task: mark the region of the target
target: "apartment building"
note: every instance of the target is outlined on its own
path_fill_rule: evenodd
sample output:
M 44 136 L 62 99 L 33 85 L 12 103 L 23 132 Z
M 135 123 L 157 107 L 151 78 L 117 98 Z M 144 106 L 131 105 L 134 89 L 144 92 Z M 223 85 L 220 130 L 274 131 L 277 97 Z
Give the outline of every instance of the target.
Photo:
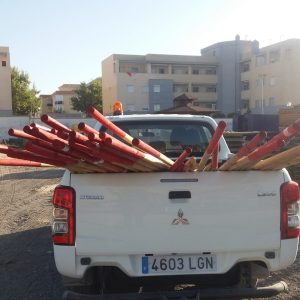
M 152 54 L 144 55 L 131 55 L 113 54 L 102 62 L 102 85 L 104 113 L 111 114 L 114 101 L 119 100 L 123 103 L 125 113 L 156 112 L 173 107 L 175 98 L 183 94 L 193 99 L 193 106 L 216 109 L 226 115 L 251 113 L 258 114 L 276 114 L 281 107 L 300 104 L 300 90 L 298 86 L 298 79 L 300 75 L 300 39 L 291 39 L 265 47 L 259 49 L 259 42 L 243 40 L 237 35 L 235 40 L 216 43 L 201 50 L 201 56 L 165 55 Z
M 12 103 L 11 82 L 11 74 L 10 59 L 9 48 L 7 47 L 0 47 L 0 116 L 11 116 L 12 114 Z
M 53 112 L 53 100 L 51 95 L 43 94 L 41 95 L 40 96 L 41 102 L 41 106 L 40 113 L 43 114 L 48 114 Z
M 59 87 L 57 91 L 50 95 L 41 95 L 40 97 L 42 102 L 42 106 L 41 110 L 43 114 L 48 113 L 57 113 L 74 114 L 78 114 L 78 112 L 72 108 L 72 105 L 71 98 L 76 96 L 76 95 L 75 91 L 79 89 L 80 85 L 78 84 L 63 84 L 63 85 Z
M 193 100 L 193 105 L 209 108 L 215 108 L 217 100 L 217 61 L 215 56 L 194 56 L 172 55 L 146 54 L 148 55 L 132 55 L 114 54 L 106 58 L 102 63 L 102 87 L 103 109 L 104 114 L 112 114 L 113 103 L 118 99 L 122 102 L 125 113 L 149 113 L 158 112 L 170 108 L 174 106 L 173 100 L 180 95 L 184 94 Z
M 245 55 L 241 61 L 241 99 L 245 104 L 245 108 L 249 109 L 251 113 L 268 114 L 276 114 L 279 108 L 287 106 L 296 105 L 300 105 L 300 90 L 299 86 L 300 68 L 300 39 L 290 39 L 260 49 L 256 55 Z
M 253 41 L 241 40 L 238 34 L 233 41 L 220 42 L 209 46 L 201 50 L 202 57 L 212 56 L 216 58 L 217 64 L 217 97 L 218 95 L 216 106 L 217 110 L 218 110 L 226 115 L 231 114 L 238 114 L 247 111 L 245 108 L 248 102 L 241 96 L 242 89 L 241 80 L 242 73 L 245 69 L 245 66 L 241 62 L 244 57 L 251 57 L 255 55 L 259 52 L 259 45 L 258 41 Z

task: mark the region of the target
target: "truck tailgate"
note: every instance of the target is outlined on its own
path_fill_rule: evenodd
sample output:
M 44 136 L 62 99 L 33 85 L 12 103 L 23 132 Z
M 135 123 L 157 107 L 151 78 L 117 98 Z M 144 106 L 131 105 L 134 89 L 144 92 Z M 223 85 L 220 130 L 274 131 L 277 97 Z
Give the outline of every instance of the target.
M 103 255 L 142 254 L 149 253 L 156 254 L 214 252 L 245 251 L 270 249 L 275 250 L 280 248 L 280 186 L 284 180 L 282 171 L 245 171 L 241 172 L 166 173 L 89 174 L 71 175 L 71 186 L 76 190 L 76 254 Z

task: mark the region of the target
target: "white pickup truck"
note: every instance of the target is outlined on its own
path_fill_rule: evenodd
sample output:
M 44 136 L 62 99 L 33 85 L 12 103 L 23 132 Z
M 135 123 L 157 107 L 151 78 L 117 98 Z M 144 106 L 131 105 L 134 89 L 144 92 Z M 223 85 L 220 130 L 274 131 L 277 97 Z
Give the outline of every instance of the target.
M 298 184 L 292 181 L 287 171 L 283 169 L 279 171 L 234 171 L 125 173 L 73 174 L 66 171 L 59 186 L 55 189 L 53 200 L 54 210 L 53 233 L 54 252 L 57 269 L 63 276 L 66 283 L 76 291 L 66 291 L 64 299 L 233 299 L 273 296 L 288 288 L 283 281 L 267 287 L 256 287 L 257 280 L 268 276 L 270 272 L 286 268 L 294 262 L 297 252 L 299 237 L 299 193 Z M 125 115 L 108 118 L 131 135 L 142 139 L 172 159 L 176 159 L 186 145 L 193 145 L 193 156 L 200 158 L 207 146 L 216 127 L 216 122 L 209 117 L 184 115 Z M 231 154 L 223 137 L 220 142 L 219 162 L 225 161 Z

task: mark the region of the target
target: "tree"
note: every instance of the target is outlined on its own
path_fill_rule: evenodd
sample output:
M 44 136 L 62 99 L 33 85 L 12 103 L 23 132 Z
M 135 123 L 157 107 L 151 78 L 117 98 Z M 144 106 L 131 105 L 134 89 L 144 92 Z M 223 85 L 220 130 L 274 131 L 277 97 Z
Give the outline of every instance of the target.
M 31 115 L 36 113 L 39 111 L 41 104 L 40 98 L 36 95 L 40 92 L 35 89 L 34 84 L 32 87 L 30 86 L 31 82 L 29 79 L 29 75 L 25 72 L 19 70 L 15 67 L 12 68 L 11 77 L 12 99 L 12 109 L 14 114 L 19 115 Z
M 100 111 L 102 111 L 102 89 L 101 80 L 102 79 L 98 78 L 88 83 L 82 82 L 79 88 L 76 92 L 77 96 L 71 98 L 72 105 L 73 109 L 78 111 L 85 112 L 86 112 L 87 108 L 91 106 L 93 106 L 99 110 Z

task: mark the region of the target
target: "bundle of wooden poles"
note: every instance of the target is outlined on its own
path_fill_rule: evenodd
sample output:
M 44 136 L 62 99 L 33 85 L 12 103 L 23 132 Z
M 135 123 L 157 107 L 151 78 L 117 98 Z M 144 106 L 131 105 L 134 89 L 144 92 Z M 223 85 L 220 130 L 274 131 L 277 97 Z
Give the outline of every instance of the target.
M 266 132 L 259 133 L 233 156 L 224 163 L 220 163 L 218 158 L 219 150 L 219 143 L 227 124 L 221 120 L 210 142 L 200 161 L 197 161 L 195 157 L 189 157 L 193 151 L 191 147 L 185 148 L 176 161 L 172 160 L 141 140 L 131 136 L 107 119 L 98 111 L 94 107 L 90 107 L 87 112 L 96 120 L 112 132 L 114 136 L 104 132 L 100 132 L 92 128 L 83 122 L 78 124 L 79 131 L 72 130 L 48 115 L 43 115 L 40 120 L 48 126 L 42 126 L 35 123 L 26 126 L 21 130 L 11 128 L 8 132 L 10 136 L 24 139 L 24 145 L 22 149 L 4 145 L 0 145 L 0 152 L 11 158 L 0 159 L 0 165 L 9 166 L 19 166 L 40 167 L 55 166 L 67 169 L 74 173 L 91 173 L 154 172 L 164 171 L 179 172 L 209 171 L 218 170 L 223 171 L 236 170 L 274 170 L 300 163 L 300 145 L 280 153 L 277 152 L 293 137 L 300 132 L 300 120 L 295 122 L 263 145 L 262 143 L 266 137 Z

